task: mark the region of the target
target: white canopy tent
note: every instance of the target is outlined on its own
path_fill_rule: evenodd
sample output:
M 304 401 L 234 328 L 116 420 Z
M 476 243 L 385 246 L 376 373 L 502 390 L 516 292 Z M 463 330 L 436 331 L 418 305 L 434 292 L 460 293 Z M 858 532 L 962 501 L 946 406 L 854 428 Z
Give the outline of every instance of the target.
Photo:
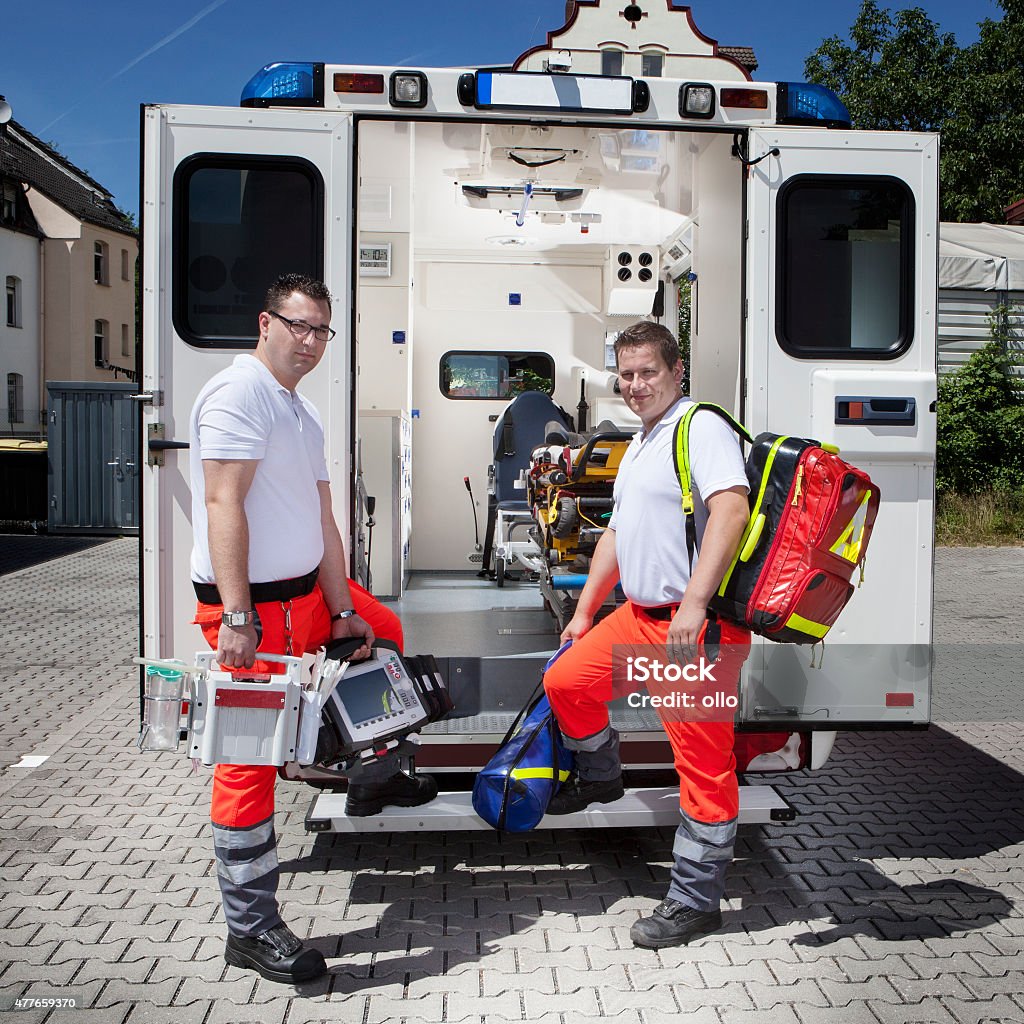
M 1012 319 L 1024 342 L 1024 226 L 977 223 L 944 223 L 940 224 L 939 272 L 938 365 L 940 373 L 955 370 L 989 339 L 990 331 L 989 317 L 997 305 L 1005 303 L 1019 311 Z
M 939 257 L 939 283 L 941 289 L 962 289 L 988 291 L 1024 291 L 1024 225 L 1000 225 L 985 223 L 941 223 L 940 228 Z

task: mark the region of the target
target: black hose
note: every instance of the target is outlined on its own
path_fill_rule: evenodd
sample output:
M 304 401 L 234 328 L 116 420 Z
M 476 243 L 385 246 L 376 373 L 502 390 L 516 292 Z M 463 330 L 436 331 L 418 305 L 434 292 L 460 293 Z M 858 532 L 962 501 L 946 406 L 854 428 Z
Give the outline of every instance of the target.
M 469 476 L 464 476 L 464 484 L 470 496 L 474 522 L 474 551 L 481 551 L 479 539 L 478 522 L 474 499 L 473 498 L 470 480 Z

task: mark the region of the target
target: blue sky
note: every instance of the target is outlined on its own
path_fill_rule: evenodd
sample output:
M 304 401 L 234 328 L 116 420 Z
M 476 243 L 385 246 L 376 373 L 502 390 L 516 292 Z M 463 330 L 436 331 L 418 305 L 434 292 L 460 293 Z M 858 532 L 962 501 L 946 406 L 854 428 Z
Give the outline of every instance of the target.
M 148 4 L 121 0 L 87 3 L 77 0 L 20 3 L 8 16 L 9 33 L 0 72 L 0 94 L 6 95 L 20 124 L 59 148 L 111 191 L 120 207 L 137 213 L 139 104 L 146 102 L 236 105 L 243 85 L 262 65 L 279 59 L 420 66 L 507 63 L 564 22 L 565 0 L 520 0 L 504 3 L 462 0 L 382 0 L 376 4 L 344 0 L 296 5 L 268 0 L 182 0 L 175 4 Z M 753 46 L 761 64 L 755 78 L 769 80 L 802 80 L 804 59 L 827 35 L 846 35 L 859 7 L 859 0 L 693 0 L 693 18 L 700 31 L 724 44 Z M 1002 16 L 995 0 L 940 0 L 924 4 L 930 16 L 964 45 L 976 40 L 978 21 Z M 913 4 L 880 2 L 895 10 Z

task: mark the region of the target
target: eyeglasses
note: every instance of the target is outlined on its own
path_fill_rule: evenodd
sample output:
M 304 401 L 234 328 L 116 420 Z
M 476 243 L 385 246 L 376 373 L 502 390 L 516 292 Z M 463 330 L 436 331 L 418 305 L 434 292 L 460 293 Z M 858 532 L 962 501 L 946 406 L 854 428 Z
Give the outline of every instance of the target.
M 336 335 L 336 331 L 326 326 L 316 327 L 302 320 L 295 320 L 287 318 L 272 310 L 267 310 L 268 314 L 284 323 L 296 339 L 305 339 L 312 332 L 317 341 L 323 342 L 332 340 Z

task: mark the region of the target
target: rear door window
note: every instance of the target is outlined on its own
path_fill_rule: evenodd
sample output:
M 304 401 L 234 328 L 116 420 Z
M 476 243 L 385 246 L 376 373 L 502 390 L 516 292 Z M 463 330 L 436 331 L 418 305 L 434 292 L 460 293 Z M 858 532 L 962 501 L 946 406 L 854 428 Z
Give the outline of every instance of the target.
M 300 158 L 200 154 L 182 163 L 174 176 L 174 216 L 173 317 L 176 332 L 190 344 L 201 347 L 252 348 L 257 342 L 257 320 L 269 284 L 283 273 L 299 273 L 323 279 L 323 181 L 316 167 Z
M 777 297 L 776 334 L 781 347 L 795 357 L 811 359 L 873 359 L 897 357 L 912 343 L 913 251 L 913 197 L 905 183 L 890 177 L 840 177 L 807 175 L 794 177 L 780 190 L 778 201 Z

